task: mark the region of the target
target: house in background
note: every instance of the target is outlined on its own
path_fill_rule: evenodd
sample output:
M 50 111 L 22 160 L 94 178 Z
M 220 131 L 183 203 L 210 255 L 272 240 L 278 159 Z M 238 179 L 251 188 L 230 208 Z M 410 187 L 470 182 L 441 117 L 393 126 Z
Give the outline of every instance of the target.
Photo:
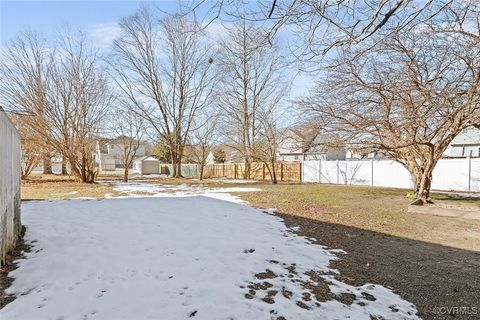
M 299 125 L 285 130 L 280 136 L 278 144 L 278 161 L 292 161 L 315 160 L 345 160 L 347 151 L 333 134 L 329 134 L 321 133 L 318 127 L 306 125 Z
M 472 127 L 465 129 L 458 135 L 454 138 L 447 149 L 444 154 L 445 157 L 480 157 L 480 129 Z
M 353 147 L 351 148 L 347 148 L 346 153 L 346 159 L 349 160 L 357 160 L 376 159 L 385 159 L 387 158 L 381 151 L 369 148 L 357 148 Z
M 97 140 L 96 145 L 96 151 L 94 157 L 95 162 L 99 167 L 103 171 L 113 171 L 117 168 L 123 167 L 124 161 L 124 150 L 130 146 L 129 142 L 131 138 L 123 136 L 120 136 L 114 139 L 101 139 Z M 140 142 L 139 145 L 133 148 L 137 148 L 135 157 L 145 157 L 148 145 L 144 142 Z M 138 144 L 134 140 L 134 145 Z
M 213 154 L 210 150 L 210 148 L 203 150 L 200 146 L 190 145 L 186 145 L 184 148 L 184 152 L 182 158 L 182 163 L 189 164 L 200 164 L 204 155 L 203 153 L 205 152 L 205 163 L 206 165 L 215 163 L 214 162 L 213 158 Z
M 317 129 L 309 126 L 298 125 L 290 128 L 285 129 L 279 136 L 278 147 L 278 160 L 290 162 L 291 161 L 302 161 L 305 153 L 310 149 L 312 141 L 315 138 L 318 131 Z

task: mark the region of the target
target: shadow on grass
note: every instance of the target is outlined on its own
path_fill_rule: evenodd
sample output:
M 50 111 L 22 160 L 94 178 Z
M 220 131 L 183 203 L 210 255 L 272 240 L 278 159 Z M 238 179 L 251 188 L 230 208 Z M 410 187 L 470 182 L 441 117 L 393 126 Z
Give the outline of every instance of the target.
M 367 283 L 377 283 L 390 288 L 405 299 L 413 303 L 417 306 L 421 319 L 480 319 L 480 252 L 468 251 L 425 242 L 408 239 L 337 224 L 329 223 L 291 215 L 277 213 L 289 227 L 296 226 L 300 227 L 298 234 L 316 239 L 315 243 L 332 248 L 341 248 L 348 252 L 339 259 L 333 262 L 332 266 L 340 271 L 339 279 L 347 283 L 358 286 Z M 452 307 L 465 308 L 456 311 Z
M 460 194 L 452 193 L 432 193 L 432 199 L 435 200 L 439 200 L 460 201 L 465 201 L 475 203 L 480 203 L 480 194 L 478 197 L 474 196 L 470 196 L 467 194 L 464 195 L 459 193 Z

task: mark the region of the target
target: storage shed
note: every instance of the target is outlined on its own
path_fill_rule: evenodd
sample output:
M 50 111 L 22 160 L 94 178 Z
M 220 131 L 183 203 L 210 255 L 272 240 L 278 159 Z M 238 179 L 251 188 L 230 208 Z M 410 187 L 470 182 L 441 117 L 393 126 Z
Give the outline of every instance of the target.
M 146 156 L 135 159 L 133 165 L 133 170 L 137 173 L 144 175 L 149 174 L 159 174 L 160 172 L 160 161 L 157 159 L 153 157 L 149 156 Z

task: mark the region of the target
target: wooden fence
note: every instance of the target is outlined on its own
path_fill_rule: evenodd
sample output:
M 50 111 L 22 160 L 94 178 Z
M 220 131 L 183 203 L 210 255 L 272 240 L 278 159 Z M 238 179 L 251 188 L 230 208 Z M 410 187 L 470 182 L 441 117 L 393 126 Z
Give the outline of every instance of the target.
M 4 264 L 5 260 L 6 254 L 16 246 L 21 230 L 20 211 L 21 159 L 20 137 L 17 131 L 4 112 L 0 108 L 0 264 Z
M 225 163 L 223 164 L 218 164 L 206 165 L 204 169 L 204 178 L 218 178 L 239 179 L 270 180 L 270 173 L 265 163 L 251 163 L 249 166 L 244 163 Z M 302 167 L 301 162 L 280 162 L 276 164 L 275 172 L 278 181 L 296 181 L 300 182 L 302 177 Z

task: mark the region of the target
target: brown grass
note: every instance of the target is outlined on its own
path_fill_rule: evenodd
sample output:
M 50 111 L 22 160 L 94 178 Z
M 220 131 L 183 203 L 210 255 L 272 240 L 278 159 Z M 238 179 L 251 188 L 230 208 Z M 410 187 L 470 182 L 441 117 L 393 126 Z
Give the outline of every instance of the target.
M 106 194 L 121 195 L 121 194 L 113 190 L 112 186 L 108 184 L 88 184 L 76 182 L 74 179 L 68 176 L 35 174 L 30 176 L 27 180 L 22 181 L 22 200 L 57 200 L 79 198 L 79 197 L 104 198 Z
M 254 193 L 239 193 L 238 196 L 256 206 L 264 208 L 275 208 L 281 213 L 330 223 L 339 224 L 401 237 L 465 249 L 480 251 L 480 221 L 453 217 L 444 217 L 425 214 L 407 213 L 407 206 L 411 200 L 406 197 L 408 190 L 376 187 L 305 184 L 284 184 L 275 186 L 269 185 L 261 185 L 263 191 Z M 435 201 L 456 205 L 480 205 L 480 201 L 471 199 L 467 200 L 454 199 L 442 194 L 433 194 Z

